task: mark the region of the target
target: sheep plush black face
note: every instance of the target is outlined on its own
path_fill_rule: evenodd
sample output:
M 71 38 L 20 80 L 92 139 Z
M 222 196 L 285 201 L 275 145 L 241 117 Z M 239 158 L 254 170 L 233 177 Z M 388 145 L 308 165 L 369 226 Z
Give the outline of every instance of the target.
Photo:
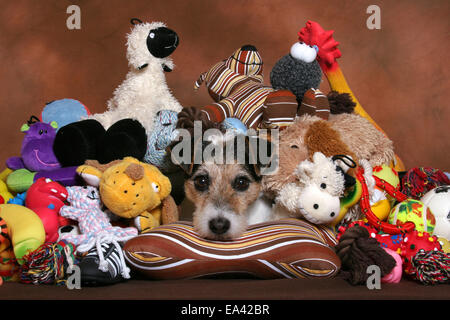
M 179 39 L 177 34 L 172 30 L 165 27 L 161 27 L 154 29 L 150 30 L 149 34 L 147 38 L 147 47 L 150 53 L 155 57 L 160 58 L 164 58 L 168 56 L 175 51 L 179 43 Z

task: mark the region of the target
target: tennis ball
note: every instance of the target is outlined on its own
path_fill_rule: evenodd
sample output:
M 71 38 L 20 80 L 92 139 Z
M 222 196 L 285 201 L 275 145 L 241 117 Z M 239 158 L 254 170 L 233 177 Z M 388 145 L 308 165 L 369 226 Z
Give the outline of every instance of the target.
M 422 232 L 427 232 L 432 234 L 435 226 L 436 222 L 434 215 L 429 208 L 420 201 L 413 199 L 408 199 L 398 204 L 392 208 L 388 217 L 388 223 L 395 225 L 400 225 L 408 221 L 414 222 L 415 226 L 415 230 Z

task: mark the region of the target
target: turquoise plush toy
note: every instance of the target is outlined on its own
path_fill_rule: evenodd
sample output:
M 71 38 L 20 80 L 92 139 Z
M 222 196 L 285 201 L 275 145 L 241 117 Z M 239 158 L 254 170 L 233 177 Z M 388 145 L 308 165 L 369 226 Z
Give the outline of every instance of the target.
M 178 169 L 172 162 L 169 155 L 166 150 L 170 143 L 175 139 L 177 134 L 176 129 L 175 131 L 178 118 L 178 113 L 171 110 L 161 110 L 156 114 L 154 127 L 152 132 L 146 134 L 148 135 L 147 142 L 147 149 L 144 161 L 157 167 L 164 173 L 168 173 L 176 171 Z

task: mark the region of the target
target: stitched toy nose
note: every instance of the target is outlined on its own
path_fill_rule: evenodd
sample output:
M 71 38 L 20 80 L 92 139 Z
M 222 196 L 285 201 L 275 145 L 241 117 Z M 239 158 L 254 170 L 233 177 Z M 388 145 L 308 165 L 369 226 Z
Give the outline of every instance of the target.
M 219 218 L 215 218 L 210 220 L 209 223 L 209 227 L 212 232 L 216 234 L 222 234 L 228 231 L 230 227 L 230 221 L 227 219 L 220 217 Z
M 241 47 L 241 50 L 244 51 L 257 51 L 256 47 L 252 45 L 248 44 L 249 45 L 245 45 Z

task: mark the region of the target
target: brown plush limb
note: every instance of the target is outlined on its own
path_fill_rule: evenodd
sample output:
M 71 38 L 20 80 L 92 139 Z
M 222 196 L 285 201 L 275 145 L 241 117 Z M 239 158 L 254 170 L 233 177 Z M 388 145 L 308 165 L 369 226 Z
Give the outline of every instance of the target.
M 177 206 L 173 198 L 169 194 L 169 196 L 165 198 L 162 202 L 162 208 L 161 206 L 162 211 L 161 218 L 161 224 L 166 224 L 178 221 L 179 217 L 179 211 Z
M 190 131 L 193 131 L 195 121 L 201 121 L 202 125 L 202 130 L 204 131 L 208 129 L 213 128 L 219 129 L 221 127 L 218 123 L 208 120 L 204 112 L 201 111 L 201 108 L 191 107 L 184 107 L 178 116 L 177 128 L 181 128 L 186 129 Z
M 353 113 L 356 106 L 356 105 L 349 93 L 340 93 L 336 91 L 332 91 L 328 93 L 327 97 L 329 102 L 330 108 L 330 113 L 333 114 L 349 113 Z

